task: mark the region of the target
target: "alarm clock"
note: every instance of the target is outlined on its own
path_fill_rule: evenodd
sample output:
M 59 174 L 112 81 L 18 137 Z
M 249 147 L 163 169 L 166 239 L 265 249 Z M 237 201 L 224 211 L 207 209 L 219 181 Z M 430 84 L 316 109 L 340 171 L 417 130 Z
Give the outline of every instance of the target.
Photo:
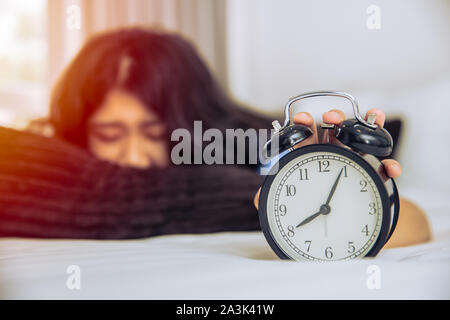
M 333 91 L 318 91 L 299 95 L 290 99 L 285 106 L 285 120 L 283 126 L 274 120 L 275 132 L 263 147 L 263 157 L 275 163 L 266 176 L 261 189 L 258 208 L 261 227 L 265 237 L 271 248 L 280 258 L 301 261 L 338 261 L 366 257 L 375 257 L 389 239 L 395 228 L 399 214 L 399 197 L 397 188 L 393 179 L 388 177 L 381 162 L 377 157 L 385 157 L 392 153 L 393 140 L 388 132 L 375 124 L 375 114 L 371 114 L 366 121 L 361 117 L 356 99 L 348 93 Z M 303 99 L 320 96 L 333 96 L 347 99 L 352 105 L 355 118 L 346 120 L 339 126 L 324 124 L 320 126 L 325 130 L 332 130 L 342 145 L 316 144 L 295 148 L 297 144 L 313 134 L 308 127 L 291 123 L 290 110 L 292 104 Z M 278 145 L 277 157 L 268 156 L 270 148 Z

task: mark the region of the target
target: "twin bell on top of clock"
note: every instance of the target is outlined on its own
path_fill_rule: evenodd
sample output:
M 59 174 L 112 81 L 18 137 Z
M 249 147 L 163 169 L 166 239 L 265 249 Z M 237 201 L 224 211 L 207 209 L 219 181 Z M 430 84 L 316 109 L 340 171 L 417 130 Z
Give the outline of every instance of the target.
M 283 259 L 318 261 L 328 261 L 347 260 L 363 257 L 375 257 L 391 236 L 397 223 L 399 211 L 399 197 L 395 181 L 386 175 L 383 165 L 378 158 L 391 155 L 393 145 L 392 138 L 386 130 L 375 124 L 375 114 L 370 114 L 366 121 L 361 117 L 356 99 L 348 93 L 332 91 L 318 91 L 299 95 L 290 99 L 285 106 L 285 120 L 282 127 L 276 120 L 273 124 L 275 132 L 263 148 L 263 157 L 277 163 L 273 165 L 262 186 L 259 199 L 259 219 L 265 237 L 274 252 Z M 332 130 L 340 145 L 324 144 L 313 144 L 297 148 L 295 146 L 313 134 L 309 127 L 292 123 L 290 117 L 290 108 L 296 101 L 321 96 L 331 96 L 344 98 L 351 102 L 355 118 L 346 120 L 338 126 L 330 124 L 320 124 L 324 130 Z

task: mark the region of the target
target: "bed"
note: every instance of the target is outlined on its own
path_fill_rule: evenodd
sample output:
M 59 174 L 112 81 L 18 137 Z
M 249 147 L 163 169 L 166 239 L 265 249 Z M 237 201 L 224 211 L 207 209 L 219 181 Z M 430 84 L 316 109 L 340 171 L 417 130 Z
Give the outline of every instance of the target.
M 261 232 L 216 233 L 196 235 L 171 235 L 137 240 L 103 241 L 69 240 L 46 240 L 6 238 L 0 240 L 0 298 L 5 299 L 450 299 L 450 216 L 443 200 L 449 195 L 444 191 L 426 193 L 416 190 L 407 190 L 403 195 L 416 200 L 428 214 L 434 237 L 429 243 L 407 247 L 383 250 L 377 258 L 337 263 L 301 263 L 279 260 L 271 250 Z M 73 273 L 69 266 L 79 266 L 80 289 L 68 289 L 67 282 Z

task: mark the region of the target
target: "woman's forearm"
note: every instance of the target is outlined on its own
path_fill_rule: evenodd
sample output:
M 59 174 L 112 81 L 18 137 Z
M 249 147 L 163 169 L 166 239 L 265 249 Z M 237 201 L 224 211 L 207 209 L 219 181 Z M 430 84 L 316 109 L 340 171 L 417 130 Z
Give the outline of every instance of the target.
M 413 245 L 429 241 L 432 237 L 430 225 L 424 211 L 411 201 L 401 198 L 400 201 L 400 210 L 398 222 L 395 230 L 385 247 L 386 248 L 402 247 L 405 246 Z

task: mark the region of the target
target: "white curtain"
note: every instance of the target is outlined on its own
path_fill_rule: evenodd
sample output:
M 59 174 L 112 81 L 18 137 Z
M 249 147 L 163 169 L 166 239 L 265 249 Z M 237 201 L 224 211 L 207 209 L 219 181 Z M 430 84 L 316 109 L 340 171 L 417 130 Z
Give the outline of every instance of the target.
M 224 88 L 227 89 L 226 42 L 226 0 L 49 0 L 49 21 L 48 25 L 49 35 L 49 56 L 50 60 L 49 83 L 52 85 L 64 67 L 79 49 L 86 38 L 94 33 L 119 27 L 136 25 L 161 27 L 168 30 L 179 32 L 194 43 L 200 53 Z M 80 9 L 80 29 L 67 27 L 67 20 L 75 13 L 69 9 L 75 7 Z

